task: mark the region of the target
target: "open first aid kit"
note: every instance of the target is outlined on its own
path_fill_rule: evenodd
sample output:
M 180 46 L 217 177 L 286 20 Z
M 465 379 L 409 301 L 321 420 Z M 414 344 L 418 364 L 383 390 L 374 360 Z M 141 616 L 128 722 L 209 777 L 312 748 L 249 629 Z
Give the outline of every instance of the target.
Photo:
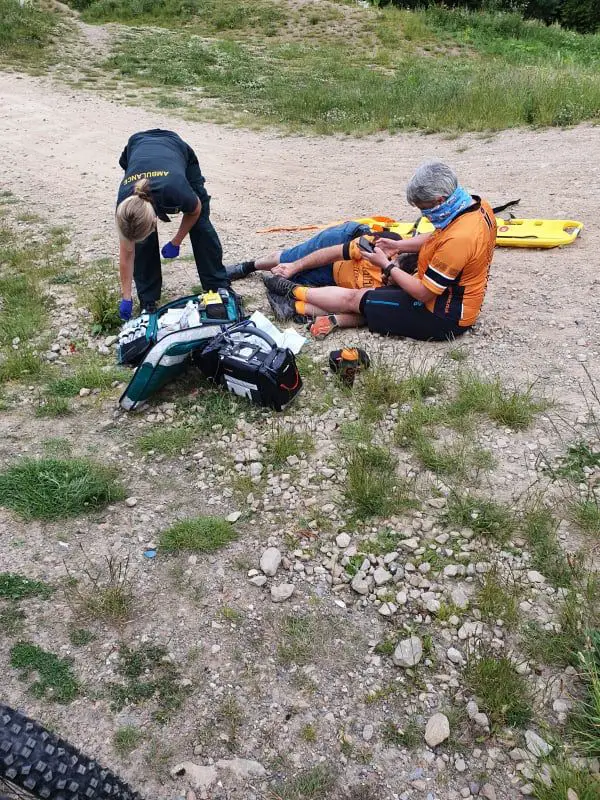
M 117 357 L 120 364 L 139 365 L 120 399 L 121 407 L 129 411 L 134 409 L 166 384 L 180 375 L 189 363 L 191 354 L 205 346 L 207 342 L 243 318 L 243 310 L 240 298 L 231 290 L 219 289 L 219 291 L 184 297 L 163 306 L 154 313 L 142 315 L 126 324 L 120 332 L 117 344 Z
M 234 394 L 248 399 L 255 404 L 281 411 L 290 403 L 303 386 L 294 355 L 289 348 L 279 347 L 270 336 L 247 320 L 224 331 L 207 343 L 205 347 L 193 353 L 192 359 L 203 375 Z

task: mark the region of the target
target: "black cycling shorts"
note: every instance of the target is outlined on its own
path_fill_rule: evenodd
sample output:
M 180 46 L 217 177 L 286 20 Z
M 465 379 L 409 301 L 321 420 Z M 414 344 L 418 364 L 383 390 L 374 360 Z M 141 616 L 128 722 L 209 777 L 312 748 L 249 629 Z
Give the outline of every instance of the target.
M 401 288 L 395 287 L 383 287 L 366 292 L 363 296 L 360 305 L 360 312 L 367 322 L 368 327 L 371 332 L 387 335 L 407 337 L 425 341 L 430 340 L 441 341 L 455 338 L 465 333 L 469 327 L 460 327 L 455 323 L 435 315 Z

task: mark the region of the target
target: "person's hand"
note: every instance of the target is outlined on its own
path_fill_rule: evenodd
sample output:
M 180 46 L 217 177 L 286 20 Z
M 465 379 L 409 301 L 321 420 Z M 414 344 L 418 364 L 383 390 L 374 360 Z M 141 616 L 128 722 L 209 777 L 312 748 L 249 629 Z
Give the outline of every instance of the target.
M 376 247 L 382 250 L 388 258 L 395 256 L 399 252 L 401 248 L 401 244 L 400 240 L 394 240 L 382 237 L 382 238 L 377 239 Z
M 270 271 L 274 274 L 285 278 L 290 279 L 296 274 L 298 270 L 294 266 L 294 262 L 286 264 L 279 264 Z
M 119 316 L 121 320 L 126 321 L 130 320 L 132 315 L 133 309 L 133 300 L 131 299 L 128 300 L 123 298 L 119 304 Z
M 378 245 L 372 253 L 365 251 L 361 251 L 362 257 L 367 260 L 371 263 L 383 269 L 388 266 L 389 261 L 388 257 Z
M 180 246 L 175 245 L 171 242 L 167 242 L 163 247 L 161 251 L 162 257 L 168 259 L 172 259 L 178 257 L 180 252 Z

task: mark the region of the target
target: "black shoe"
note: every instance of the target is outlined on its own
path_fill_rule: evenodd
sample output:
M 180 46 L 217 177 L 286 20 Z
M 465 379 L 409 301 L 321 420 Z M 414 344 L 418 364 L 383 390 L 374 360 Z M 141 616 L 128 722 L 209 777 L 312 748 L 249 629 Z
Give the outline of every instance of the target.
M 229 280 L 233 281 L 245 278 L 250 274 L 255 271 L 255 261 L 247 261 L 224 267 Z
M 264 273 L 262 277 L 264 284 L 268 292 L 274 294 L 282 296 L 292 297 L 293 289 L 298 285 L 292 281 L 281 276 L 270 273 Z
M 157 313 L 158 307 L 156 302 L 155 302 L 150 302 L 145 304 L 144 308 L 141 310 L 141 314 L 148 314 L 148 315 Z
M 281 321 L 291 321 L 296 315 L 294 299 L 290 296 L 283 296 L 269 291 L 267 294 L 267 299 L 276 318 Z

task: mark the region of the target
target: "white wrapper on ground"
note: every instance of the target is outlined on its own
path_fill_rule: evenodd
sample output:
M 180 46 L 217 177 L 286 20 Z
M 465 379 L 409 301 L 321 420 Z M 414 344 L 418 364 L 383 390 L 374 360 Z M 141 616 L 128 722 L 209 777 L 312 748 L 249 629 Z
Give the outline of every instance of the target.
M 289 348 L 294 354 L 298 354 L 307 340 L 293 329 L 289 328 L 282 332 L 263 314 L 259 311 L 255 311 L 251 316 L 250 319 L 259 329 L 271 337 L 279 347 L 285 348 Z

